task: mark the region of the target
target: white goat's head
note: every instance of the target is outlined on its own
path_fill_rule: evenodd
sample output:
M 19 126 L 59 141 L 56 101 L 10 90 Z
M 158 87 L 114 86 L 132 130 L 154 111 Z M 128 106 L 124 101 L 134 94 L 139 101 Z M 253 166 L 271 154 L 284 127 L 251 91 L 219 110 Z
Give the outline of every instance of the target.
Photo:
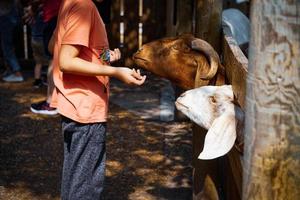
M 187 91 L 184 93 L 177 99 L 176 104 L 177 109 L 184 113 L 188 117 L 197 124 L 204 128 L 209 129 L 205 138 L 203 151 L 199 155 L 198 159 L 213 159 L 224 155 L 232 148 L 236 140 L 237 132 L 236 128 L 238 121 L 243 122 L 243 113 L 241 109 L 233 103 L 234 97 L 231 85 L 224 85 L 222 86 L 205 86 Z

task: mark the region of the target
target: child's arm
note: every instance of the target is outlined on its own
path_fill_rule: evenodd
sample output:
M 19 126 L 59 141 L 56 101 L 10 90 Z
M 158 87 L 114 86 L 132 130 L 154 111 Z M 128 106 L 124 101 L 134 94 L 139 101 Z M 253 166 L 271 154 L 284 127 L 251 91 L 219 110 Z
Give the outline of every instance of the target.
M 93 63 L 89 62 L 78 57 L 80 52 L 81 46 L 75 45 L 67 45 L 63 44 L 59 53 L 59 64 L 60 70 L 66 73 L 70 73 L 91 76 L 97 76 L 101 75 L 106 76 L 111 76 L 116 78 L 128 84 L 135 85 L 142 85 L 147 77 L 145 76 L 141 76 L 138 70 L 137 73 L 134 69 L 130 69 L 125 67 L 115 67 L 104 65 L 100 65 Z

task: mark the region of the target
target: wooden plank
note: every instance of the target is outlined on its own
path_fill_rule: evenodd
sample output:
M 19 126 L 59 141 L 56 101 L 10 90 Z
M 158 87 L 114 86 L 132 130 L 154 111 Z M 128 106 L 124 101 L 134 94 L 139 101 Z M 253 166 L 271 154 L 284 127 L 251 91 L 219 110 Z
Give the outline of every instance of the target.
M 219 0 L 209 0 L 211 1 L 203 0 L 197 0 L 195 1 L 196 9 L 195 17 L 196 19 L 195 26 L 196 36 L 207 41 L 208 42 L 214 47 L 216 51 L 220 53 L 221 47 L 221 22 L 222 10 L 223 2 Z
M 262 1 L 254 0 L 251 5 L 251 36 L 247 84 L 245 138 L 244 172 L 243 193 L 243 199 L 279 199 L 292 200 L 299 199 L 300 195 L 300 102 L 300 34 L 300 0 L 284 0 L 280 1 L 270 0 L 266 0 Z
M 115 0 L 111 2 L 111 20 L 109 25 L 107 28 L 107 32 L 109 41 L 111 48 L 115 48 L 120 47 L 120 24 L 121 20 L 120 13 L 120 0 Z
M 226 76 L 230 84 L 232 85 L 234 94 L 238 102 L 242 109 L 246 108 L 245 107 L 246 85 L 246 78 L 248 71 L 248 60 L 243 53 L 239 47 L 236 43 L 234 39 L 225 33 L 224 37 L 223 38 L 223 53 L 224 63 L 226 74 Z
M 243 110 L 245 109 L 246 82 L 246 78 L 248 71 L 248 60 L 243 53 L 232 37 L 226 34 L 225 31 L 223 38 L 222 53 L 223 51 L 223 62 L 225 69 L 227 78 L 229 83 L 227 83 L 232 85 L 234 94 L 237 101 Z M 237 150 L 236 148 L 233 148 L 227 156 L 228 160 L 228 167 L 226 171 L 227 175 L 226 183 L 231 185 L 231 187 L 237 189 L 234 191 L 238 194 L 234 194 L 231 188 L 227 188 L 225 192 L 228 199 L 242 199 L 242 183 L 243 167 L 241 154 Z M 243 140 L 243 135 L 240 139 Z
M 176 19 L 175 15 L 177 15 L 177 13 L 175 9 L 175 4 L 174 0 L 166 0 L 167 5 L 166 6 L 166 35 L 170 37 L 171 36 L 175 36 L 176 34 Z
M 191 0 L 177 0 L 177 7 L 176 5 L 177 11 L 177 16 L 176 31 L 176 35 L 180 35 L 186 33 L 192 33 L 192 29 L 193 13 L 193 1 Z
M 136 52 L 138 49 L 138 33 L 139 15 L 138 17 L 139 11 L 139 2 L 136 0 L 124 0 L 124 11 L 125 9 L 124 16 L 124 21 L 125 29 L 124 40 L 125 66 L 132 66 L 133 64 L 131 57 L 135 51 Z
M 146 43 L 151 41 L 162 37 L 166 35 L 166 29 L 165 25 L 166 17 L 166 11 L 165 13 L 166 8 L 167 0 L 154 1 L 152 0 L 144 0 L 143 13 L 143 15 L 141 19 L 141 23 L 143 23 L 143 43 Z
M 194 169 L 193 180 L 193 200 L 210 199 L 214 200 L 221 199 L 223 195 L 222 192 L 223 188 L 222 185 L 221 174 L 220 159 L 208 160 L 210 161 L 200 160 L 197 158 L 200 152 L 202 151 L 204 142 L 204 138 L 207 132 L 208 131 L 196 125 L 195 125 L 193 129 L 193 165 Z M 195 18 L 195 32 L 196 37 L 203 39 L 207 41 L 216 49 L 220 49 L 221 27 L 221 23 L 222 1 L 215 1 L 195 0 L 194 3 L 196 5 Z M 197 80 L 195 80 L 195 87 L 198 87 Z
M 235 148 L 233 148 L 222 160 L 222 165 L 224 170 L 223 173 L 223 179 L 224 195 L 225 199 L 236 200 L 241 200 L 242 198 L 242 167 L 240 163 L 239 155 L 235 154 L 239 154 Z
M 226 181 L 228 186 L 229 185 L 235 190 L 235 194 L 231 191 L 225 191 L 228 200 L 229 199 L 234 200 L 238 200 L 242 199 L 242 190 L 243 172 L 242 157 L 235 147 L 233 148 L 226 157 L 228 160 L 228 170 L 226 170 L 226 176 L 225 178 L 229 181 Z
M 219 193 L 222 193 L 218 189 L 222 188 L 220 177 L 221 177 L 219 167 L 219 159 L 207 160 L 199 160 L 198 157 L 203 148 L 204 140 L 207 130 L 201 127 L 194 124 L 193 129 L 193 136 L 192 140 L 193 152 L 192 158 L 193 174 L 193 200 L 209 199 L 214 200 L 219 200 Z
M 192 25 L 193 19 L 193 0 L 167 0 L 166 2 L 167 14 L 166 16 L 167 36 L 174 36 L 186 33 L 193 33 L 193 23 Z

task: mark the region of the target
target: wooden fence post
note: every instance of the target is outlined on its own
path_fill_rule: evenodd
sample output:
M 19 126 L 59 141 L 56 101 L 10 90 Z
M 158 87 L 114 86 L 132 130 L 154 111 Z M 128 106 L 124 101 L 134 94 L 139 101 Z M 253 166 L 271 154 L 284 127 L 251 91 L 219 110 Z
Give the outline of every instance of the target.
M 167 36 L 174 36 L 179 35 L 185 33 L 192 33 L 193 10 L 193 5 L 192 7 L 193 0 L 167 0 L 166 5 L 167 3 L 167 13 L 166 22 L 167 32 L 166 30 Z
M 290 200 L 299 199 L 300 195 L 300 0 L 253 0 L 251 6 L 251 22 L 252 28 L 251 32 L 252 36 L 250 44 L 249 64 L 247 85 L 245 139 L 244 171 L 243 194 L 243 199 L 281 199 Z
M 163 22 L 165 18 L 166 20 L 166 12 L 165 12 L 167 4 L 167 0 L 154 1 L 152 0 L 143 0 L 144 7 L 143 10 L 143 14 L 141 18 L 141 22 L 143 23 L 143 43 L 149 42 L 159 38 L 165 35 L 167 31 L 166 32 L 166 27 L 164 23 Z
M 223 1 L 221 0 L 195 0 L 196 11 L 195 16 L 196 19 L 195 24 L 195 28 L 196 36 L 207 41 L 208 42 L 220 53 L 221 47 L 221 17 L 222 13 Z
M 176 17 L 174 16 L 178 13 L 175 13 L 175 4 L 174 0 L 166 0 L 166 34 L 168 37 L 173 36 L 175 36 L 175 23 Z
M 219 172 L 220 171 L 219 164 L 219 159 L 210 160 L 206 161 L 198 159 L 198 154 L 202 151 L 204 142 L 204 138 L 207 132 L 208 131 L 196 125 L 194 125 L 193 130 L 193 173 L 193 200 L 208 199 L 215 200 L 219 199 L 220 193 L 222 193 L 221 189 L 222 185 Z M 209 42 L 216 50 L 220 52 L 221 46 L 221 21 L 222 5 L 222 1 L 218 0 L 196 0 L 195 3 L 196 8 L 195 19 L 195 26 L 196 36 Z M 195 87 L 198 87 L 196 80 L 195 82 Z
M 176 31 L 176 35 L 180 35 L 186 33 L 192 33 L 192 25 L 193 15 L 192 0 L 176 0 L 177 2 L 177 16 Z

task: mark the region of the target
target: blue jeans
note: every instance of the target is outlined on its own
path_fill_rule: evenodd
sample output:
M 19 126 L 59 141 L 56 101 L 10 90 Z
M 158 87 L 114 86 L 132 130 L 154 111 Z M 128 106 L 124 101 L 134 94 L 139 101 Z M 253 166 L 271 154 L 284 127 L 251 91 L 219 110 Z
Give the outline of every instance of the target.
M 15 72 L 20 71 L 21 68 L 16 57 L 14 49 L 13 37 L 14 29 L 16 26 L 18 22 L 18 17 L 15 11 L 14 10 L 9 13 L 9 14 L 1 16 L 0 17 L 0 34 L 2 53 L 4 58 L 7 63 L 8 63 L 14 73 Z

